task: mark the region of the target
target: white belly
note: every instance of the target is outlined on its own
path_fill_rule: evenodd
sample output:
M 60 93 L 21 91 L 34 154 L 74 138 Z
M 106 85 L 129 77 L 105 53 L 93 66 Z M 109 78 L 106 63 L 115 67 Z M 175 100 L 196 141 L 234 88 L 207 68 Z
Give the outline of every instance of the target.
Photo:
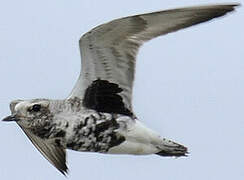
M 128 128 L 129 129 L 117 131 L 127 139 L 124 142 L 117 146 L 110 148 L 108 152 L 106 153 L 113 154 L 134 154 L 139 155 L 148 154 L 152 154 L 156 153 L 160 151 L 160 149 L 157 145 L 161 144 L 162 140 L 160 136 L 156 133 L 150 129 L 146 127 L 140 122 L 136 120 L 128 124 Z

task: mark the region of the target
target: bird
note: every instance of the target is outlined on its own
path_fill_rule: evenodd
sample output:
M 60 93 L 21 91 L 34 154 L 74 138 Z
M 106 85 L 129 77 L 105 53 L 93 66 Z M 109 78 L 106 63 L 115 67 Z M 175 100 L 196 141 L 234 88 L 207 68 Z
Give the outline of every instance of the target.
M 120 18 L 98 26 L 83 35 L 79 40 L 79 44 L 81 55 L 81 71 L 77 81 L 72 91 L 65 99 L 55 100 L 41 98 L 26 100 L 15 100 L 10 103 L 11 114 L 3 119 L 3 121 L 10 122 L 16 122 L 34 145 L 47 160 L 59 171 L 65 175 L 69 172 L 66 163 L 66 149 L 83 152 L 94 152 L 108 154 L 156 155 L 161 156 L 183 157 L 188 155 L 188 150 L 185 146 L 163 137 L 153 130 L 149 128 L 141 122 L 133 111 L 132 102 L 132 94 L 135 71 L 136 60 L 136 56 L 140 47 L 146 42 L 156 37 L 211 20 L 225 15 L 230 12 L 234 11 L 239 4 L 219 4 L 215 5 L 207 5 L 179 8 Z

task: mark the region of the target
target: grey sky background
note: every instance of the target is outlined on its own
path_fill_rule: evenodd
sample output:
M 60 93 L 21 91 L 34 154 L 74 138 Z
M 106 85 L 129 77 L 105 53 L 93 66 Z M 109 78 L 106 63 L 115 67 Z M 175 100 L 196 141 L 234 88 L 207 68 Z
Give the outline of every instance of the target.
M 243 155 L 244 149 L 244 108 L 244 52 L 243 48 L 244 36 L 244 18 L 243 7 L 239 7 L 236 12 L 208 23 L 203 24 L 160 37 L 145 44 L 141 49 L 138 56 L 134 94 L 134 109 L 137 115 L 144 123 L 164 136 L 181 143 L 189 148 L 190 154 L 188 158 L 164 158 L 153 155 L 149 156 L 109 155 L 68 151 L 68 164 L 70 171 L 68 179 L 75 180 L 81 179 L 117 180 L 132 179 L 149 180 L 147 179 L 182 180 L 227 180 L 231 179 L 240 180 L 244 178 L 244 159 Z M 220 0 L 183 0 L 179 1 L 165 0 L 132 0 L 115 1 L 97 0 L 51 0 L 34 1 L 28 0 L 2 0 L 0 4 L 0 81 L 1 85 L 0 106 L 0 119 L 10 114 L 9 101 L 16 99 L 28 99 L 40 97 L 44 98 L 61 99 L 67 97 L 77 79 L 80 69 L 80 58 L 78 42 L 81 35 L 98 25 L 117 18 L 143 13 L 185 6 L 227 2 Z M 26 179 L 24 180 L 66 179 L 47 161 L 42 157 L 15 123 L 6 123 L 0 122 L 0 179 L 5 180 Z M 238 1 L 244 5 L 243 0 Z

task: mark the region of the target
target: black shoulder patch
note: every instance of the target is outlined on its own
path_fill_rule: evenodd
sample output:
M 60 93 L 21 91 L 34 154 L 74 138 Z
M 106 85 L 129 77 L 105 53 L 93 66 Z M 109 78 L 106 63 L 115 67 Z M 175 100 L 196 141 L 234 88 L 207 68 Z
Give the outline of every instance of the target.
M 83 105 L 87 108 L 95 110 L 99 112 L 111 113 L 122 114 L 130 116 L 132 116 L 132 112 L 128 109 L 124 105 L 122 97 L 117 93 L 119 93 L 123 91 L 118 85 L 114 83 L 110 83 L 110 82 L 106 80 L 101 80 L 99 79 L 92 82 L 92 83 L 86 90 L 83 101 Z

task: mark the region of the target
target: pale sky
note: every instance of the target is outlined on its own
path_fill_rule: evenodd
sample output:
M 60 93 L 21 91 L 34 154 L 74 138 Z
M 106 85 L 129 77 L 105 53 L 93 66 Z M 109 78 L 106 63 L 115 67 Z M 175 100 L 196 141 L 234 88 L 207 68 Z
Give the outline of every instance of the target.
M 190 152 L 189 157 L 183 158 L 165 158 L 154 155 L 148 156 L 114 155 L 108 155 L 70 151 L 67 158 L 69 169 L 68 179 L 73 180 L 83 179 L 116 180 L 134 179 L 147 180 L 151 179 L 176 180 L 227 180 L 231 179 L 240 180 L 244 179 L 244 144 L 243 140 L 244 134 L 244 20 L 243 7 L 239 7 L 237 11 L 222 18 L 158 38 L 147 43 L 141 48 L 138 56 L 134 94 L 134 109 L 139 119 L 163 136 L 187 146 Z M 125 0 L 121 1 L 81 0 L 66 1 L 62 0 L 44 0 L 40 1 L 24 0 L 2 0 L 0 6 L 0 80 L 1 84 L 0 107 L 0 119 L 10 114 L 9 101 L 16 99 L 46 98 L 57 99 L 65 98 L 70 92 L 78 76 L 80 69 L 80 58 L 78 42 L 81 35 L 98 25 L 117 18 L 143 13 L 185 6 L 226 2 L 221 0 L 183 0 L 179 1 L 165 0 Z M 66 178 L 51 165 L 38 151 L 15 123 L 0 123 L 0 180 L 35 180 L 54 179 L 65 180 Z M 238 1 L 244 5 L 244 0 Z

